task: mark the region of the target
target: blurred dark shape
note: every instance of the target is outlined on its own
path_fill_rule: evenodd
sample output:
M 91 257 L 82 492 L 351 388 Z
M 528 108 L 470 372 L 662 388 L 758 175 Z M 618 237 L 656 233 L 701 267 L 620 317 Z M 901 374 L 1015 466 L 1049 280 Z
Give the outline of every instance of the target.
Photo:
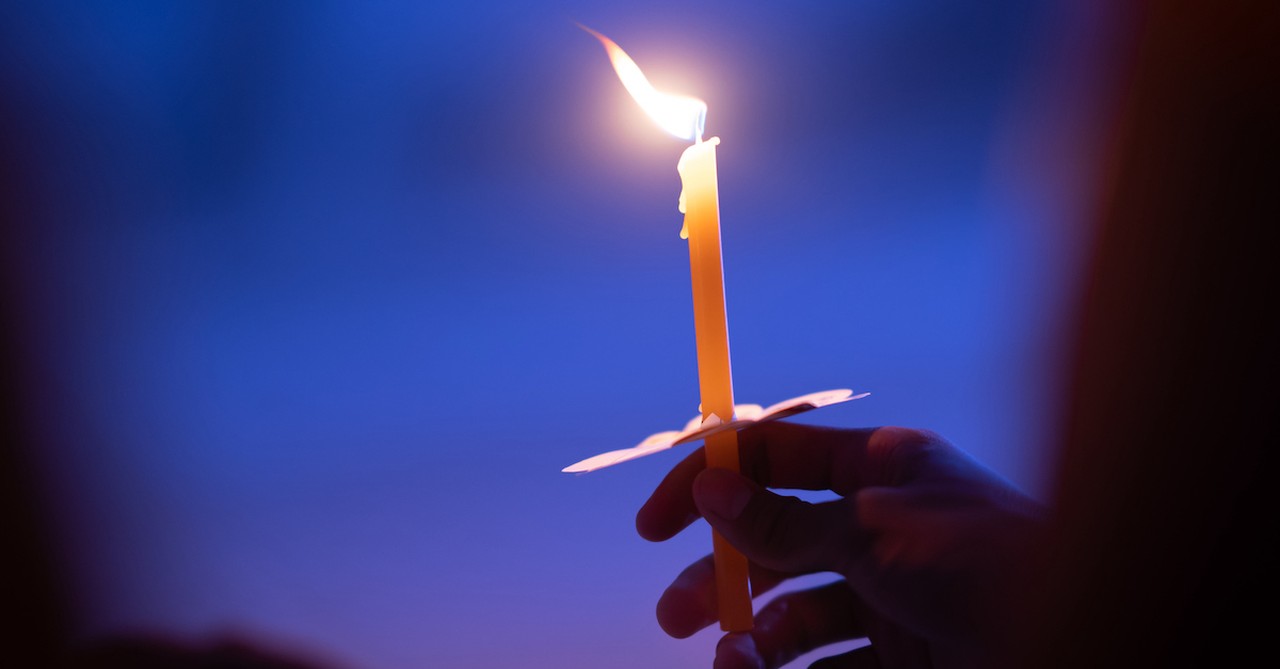
M 61 648 L 68 637 L 69 615 L 61 579 L 64 575 L 55 566 L 51 519 L 39 501 L 37 469 L 32 456 L 42 444 L 31 416 L 41 390 L 34 382 L 21 345 L 28 342 L 30 308 L 35 298 L 23 280 L 23 260 L 16 251 L 25 228 L 18 224 L 31 218 L 40 183 L 30 175 L 25 159 L 33 153 L 17 132 L 0 132 L 0 333 L 0 539 L 0 643 L 0 664 L 7 666 L 41 666 L 53 648 Z M 0 125 L 10 120 L 8 100 L 0 96 Z
M 319 665 L 268 652 L 245 642 L 232 639 L 203 644 L 190 644 L 162 637 L 132 637 L 111 640 L 89 647 L 74 654 L 65 665 L 66 669 L 319 669 Z
M 10 344 L 11 327 L 0 325 L 0 536 L 4 539 L 0 552 L 0 650 L 0 666 L 41 666 L 51 650 L 62 646 L 67 633 L 67 617 L 63 605 L 64 598 L 53 563 L 48 519 L 37 508 L 31 465 L 20 446 L 31 442 L 25 436 L 26 425 L 22 420 L 20 387 L 16 377 L 17 364 L 9 355 L 14 349 Z M 7 301 L 0 300 L 0 323 L 15 323 Z
M 1139 6 L 1130 79 L 1117 97 L 1116 124 L 1104 173 L 1106 185 L 1089 281 L 1081 303 L 1076 366 L 1058 480 L 1054 540 L 1047 545 L 1048 570 L 1037 573 L 1024 658 L 1014 666 L 1239 666 L 1272 653 L 1269 615 L 1276 523 L 1266 493 L 1275 475 L 1274 417 L 1276 413 L 1275 247 L 1265 241 L 1279 220 L 1275 178 L 1280 12 L 1273 3 L 1147 2 Z

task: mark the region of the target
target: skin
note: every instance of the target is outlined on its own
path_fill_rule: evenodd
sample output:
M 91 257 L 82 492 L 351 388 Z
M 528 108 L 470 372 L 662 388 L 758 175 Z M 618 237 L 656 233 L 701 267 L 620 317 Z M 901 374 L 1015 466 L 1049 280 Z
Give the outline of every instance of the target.
M 655 542 L 670 539 L 701 516 L 750 559 L 753 596 L 758 596 L 797 575 L 833 571 L 844 579 L 817 588 L 781 594 L 758 611 L 753 632 L 724 635 L 717 648 L 715 669 L 773 668 L 830 643 L 866 637 L 871 645 L 817 661 L 812 667 L 988 667 L 1008 620 L 1007 600 L 1017 588 L 1045 520 L 1042 506 L 936 434 L 896 427 L 844 430 L 773 422 L 740 433 L 741 474 L 724 470 L 707 470 L 702 450 L 694 452 L 671 471 L 640 510 L 635 521 L 640 535 Z M 665 591 L 657 606 L 658 623 L 671 636 L 685 638 L 717 621 L 713 563 L 709 555 L 686 568 Z M 769 488 L 833 490 L 841 499 L 813 504 L 774 493 Z

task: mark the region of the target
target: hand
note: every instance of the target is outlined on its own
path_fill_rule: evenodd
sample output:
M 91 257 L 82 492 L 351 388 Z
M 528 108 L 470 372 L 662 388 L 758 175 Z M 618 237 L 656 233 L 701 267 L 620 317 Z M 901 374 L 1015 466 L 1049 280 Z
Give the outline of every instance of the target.
M 841 430 L 775 422 L 752 427 L 739 435 L 742 473 L 707 469 L 701 448 L 671 470 L 637 515 L 637 528 L 642 537 L 656 542 L 670 538 L 701 516 L 750 559 L 753 597 L 796 575 L 830 571 L 845 578 L 819 588 L 782 594 L 758 611 L 751 633 L 726 635 L 718 645 L 715 669 L 778 667 L 806 652 L 838 641 L 866 637 L 871 645 L 815 663 L 813 667 L 933 667 L 982 666 L 1010 613 L 999 610 L 1027 559 L 1045 515 L 1042 506 L 935 434 L 900 428 Z M 661 597 L 657 609 L 658 623 L 671 636 L 685 638 L 717 620 L 713 562 L 709 555 L 683 571 Z M 770 492 L 767 488 L 832 490 L 843 498 L 815 505 Z

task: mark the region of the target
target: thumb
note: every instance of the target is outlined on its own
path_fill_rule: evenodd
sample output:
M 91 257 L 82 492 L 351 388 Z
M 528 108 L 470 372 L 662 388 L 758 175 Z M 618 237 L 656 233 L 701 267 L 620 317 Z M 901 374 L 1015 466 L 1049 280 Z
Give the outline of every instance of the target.
M 843 572 L 855 555 L 863 550 L 865 542 L 850 500 L 843 499 L 816 504 L 807 503 L 796 498 L 777 495 L 735 472 L 723 469 L 707 469 L 699 474 L 693 484 L 694 500 L 700 512 L 719 533 L 753 562 L 773 570 L 794 573 L 821 571 Z

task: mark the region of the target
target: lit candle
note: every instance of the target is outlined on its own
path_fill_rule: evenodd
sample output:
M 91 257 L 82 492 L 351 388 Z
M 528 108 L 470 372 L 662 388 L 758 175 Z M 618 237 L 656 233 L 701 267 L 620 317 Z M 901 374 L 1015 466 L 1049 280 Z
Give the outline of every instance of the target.
M 682 199 L 685 216 L 685 232 L 689 242 L 698 369 L 703 419 L 725 422 L 733 418 L 734 406 L 722 266 L 715 146 L 719 144 L 718 137 L 687 148 L 677 165 L 684 185 Z M 752 612 L 748 582 L 748 564 L 746 558 L 713 530 L 713 545 L 721 628 L 726 631 L 745 631 L 752 629 Z M 731 430 L 707 436 L 705 450 L 708 467 L 739 471 L 737 431 Z
M 717 138 L 701 141 L 707 106 L 701 100 L 658 92 L 626 53 L 606 36 L 582 26 L 602 42 L 622 83 L 651 118 L 672 135 L 696 142 L 684 151 L 677 165 L 683 187 L 679 206 L 685 217 L 681 235 L 689 241 L 698 371 L 703 422 L 728 422 L 734 418 L 734 407 L 722 269 L 716 161 Z M 747 631 L 753 627 L 747 559 L 713 530 L 713 544 L 720 625 L 724 631 Z M 739 471 L 737 432 L 730 430 L 706 437 L 705 453 L 708 467 Z

